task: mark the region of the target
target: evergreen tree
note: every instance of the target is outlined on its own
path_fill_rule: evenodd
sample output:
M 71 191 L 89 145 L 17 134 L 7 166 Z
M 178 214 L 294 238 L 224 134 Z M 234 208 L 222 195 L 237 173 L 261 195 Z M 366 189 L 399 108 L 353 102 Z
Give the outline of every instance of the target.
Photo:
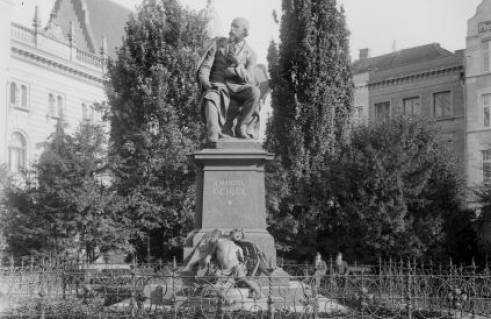
M 347 255 L 362 261 L 375 262 L 380 257 L 422 256 L 428 254 L 438 258 L 449 255 L 446 232 L 451 231 L 448 227 L 461 212 L 461 182 L 455 172 L 456 167 L 448 150 L 441 146 L 437 129 L 425 120 L 409 119 L 402 117 L 397 117 L 385 123 L 362 125 L 353 129 L 349 143 L 344 145 L 338 155 L 329 159 L 327 167 L 322 173 L 323 177 L 316 188 L 332 190 L 325 196 L 331 196 L 332 201 L 320 219 L 322 234 L 319 239 L 321 250 L 329 254 L 334 254 L 341 250 Z
M 106 152 L 105 134 L 102 127 L 83 122 L 74 135 L 66 134 L 63 124 L 58 124 L 56 130 L 44 144 L 44 150 L 38 163 L 33 163 L 33 170 L 29 172 L 24 183 L 14 183 L 6 188 L 5 205 L 8 214 L 2 216 L 6 225 L 5 232 L 10 250 L 13 254 L 20 255 L 38 254 L 46 256 L 93 258 L 94 251 L 105 252 L 112 250 L 131 250 L 127 228 L 129 222 L 115 213 L 120 200 L 107 191 Z
M 271 76 L 273 114 L 268 124 L 266 146 L 269 151 L 275 153 L 277 162 L 268 168 L 268 205 L 270 214 L 271 230 L 277 238 L 291 238 L 295 246 L 315 248 L 317 232 L 316 222 L 323 207 L 316 207 L 312 199 L 318 196 L 324 196 L 314 189 L 315 180 L 320 178 L 319 172 L 325 167 L 325 157 L 336 152 L 339 143 L 346 140 L 349 116 L 352 111 L 352 85 L 347 30 L 343 10 L 338 10 L 335 0 L 283 0 L 280 34 L 280 44 L 271 43 L 268 55 L 269 69 Z M 287 244 L 283 248 L 288 250 L 292 246 Z
M 191 229 L 194 204 L 194 172 L 186 156 L 197 148 L 203 131 L 196 99 L 198 93 L 195 78 L 195 63 L 206 40 L 206 17 L 182 8 L 177 0 L 164 0 L 157 4 L 142 6 L 128 23 L 122 47 L 118 51 L 116 60 L 109 63 L 109 82 L 107 88 L 110 106 L 106 115 L 110 122 L 111 155 L 115 177 L 113 186 L 125 200 L 123 213 L 134 221 L 136 226 L 136 236 L 158 251 L 150 254 L 159 255 L 168 247 L 179 247 Z M 159 242 L 149 243 L 151 232 L 160 234 Z

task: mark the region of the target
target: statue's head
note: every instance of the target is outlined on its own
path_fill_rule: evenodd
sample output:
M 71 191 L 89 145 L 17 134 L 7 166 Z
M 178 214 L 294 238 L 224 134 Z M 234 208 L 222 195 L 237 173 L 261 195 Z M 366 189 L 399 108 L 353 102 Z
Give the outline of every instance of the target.
M 242 228 L 234 228 L 230 233 L 230 238 L 234 241 L 240 241 L 244 239 L 245 237 L 245 236 L 244 232 Z
M 249 25 L 248 21 L 244 18 L 240 17 L 236 17 L 232 22 L 231 25 L 231 29 L 229 35 L 229 40 L 236 43 L 241 42 L 244 38 L 248 36 L 249 30 Z

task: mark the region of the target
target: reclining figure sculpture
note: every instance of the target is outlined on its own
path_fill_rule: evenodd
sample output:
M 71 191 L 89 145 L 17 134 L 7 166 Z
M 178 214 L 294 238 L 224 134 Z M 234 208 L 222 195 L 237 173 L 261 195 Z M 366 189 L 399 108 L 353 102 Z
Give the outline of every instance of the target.
M 185 261 L 185 266 L 184 271 L 195 270 L 197 279 L 207 279 L 220 278 L 224 279 L 229 286 L 233 284 L 244 285 L 250 289 L 254 298 L 261 298 L 262 295 L 257 283 L 250 279 L 254 276 L 263 275 L 270 276 L 274 269 L 271 265 L 270 259 L 253 243 L 244 240 L 245 237 L 244 232 L 241 228 L 236 228 L 230 232 L 228 236 L 223 234 L 221 230 L 216 229 L 210 234 L 204 236 L 195 249 Z M 217 289 L 218 294 L 226 300 L 230 305 L 231 301 Z M 223 287 L 223 281 L 220 286 Z

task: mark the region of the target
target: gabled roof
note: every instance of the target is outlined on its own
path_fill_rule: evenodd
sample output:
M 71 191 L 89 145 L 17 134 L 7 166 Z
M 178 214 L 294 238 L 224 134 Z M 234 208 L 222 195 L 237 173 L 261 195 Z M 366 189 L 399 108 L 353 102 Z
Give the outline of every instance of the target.
M 429 44 L 401 50 L 388 54 L 380 56 L 358 60 L 353 63 L 353 70 L 355 74 L 366 72 L 373 70 L 379 70 L 399 67 L 408 64 L 425 62 L 429 60 L 453 55 L 453 53 L 440 47 L 440 44 L 436 43 Z
M 106 37 L 107 43 L 108 55 L 114 57 L 115 55 L 115 48 L 121 46 L 123 37 L 125 33 L 124 27 L 129 18 L 131 11 L 125 7 L 113 2 L 109 0 L 56 0 L 52 11 L 57 17 L 57 21 L 66 36 L 70 31 L 70 22 L 74 22 L 75 36 L 74 35 L 75 44 L 81 49 L 85 50 L 99 55 L 103 36 Z

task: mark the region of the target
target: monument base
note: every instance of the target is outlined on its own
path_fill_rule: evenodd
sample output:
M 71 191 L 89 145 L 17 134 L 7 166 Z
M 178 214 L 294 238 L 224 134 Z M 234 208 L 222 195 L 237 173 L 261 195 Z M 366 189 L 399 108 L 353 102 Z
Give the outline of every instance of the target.
M 275 268 L 277 263 L 276 260 L 276 251 L 273 236 L 265 229 L 254 229 L 244 228 L 245 240 L 253 243 L 259 247 L 270 259 L 271 263 L 272 263 L 271 268 Z M 208 235 L 215 229 L 211 228 L 206 229 L 202 228 L 203 229 L 196 229 L 188 235 L 184 248 L 183 256 L 185 261 L 188 257 L 194 250 L 203 238 L 203 236 Z M 219 228 L 227 235 L 233 228 Z
M 263 149 L 260 142 L 253 140 L 236 139 L 232 138 L 206 144 L 203 149 L 193 153 L 190 157 L 197 166 L 195 229 L 187 238 L 183 254 L 185 261 L 199 244 L 203 237 L 217 229 L 228 235 L 234 228 L 242 228 L 245 235 L 245 240 L 254 243 L 270 258 L 273 269 L 276 265 L 276 251 L 273 237 L 268 233 L 266 221 L 267 216 L 266 207 L 265 176 L 264 165 L 274 157 Z

